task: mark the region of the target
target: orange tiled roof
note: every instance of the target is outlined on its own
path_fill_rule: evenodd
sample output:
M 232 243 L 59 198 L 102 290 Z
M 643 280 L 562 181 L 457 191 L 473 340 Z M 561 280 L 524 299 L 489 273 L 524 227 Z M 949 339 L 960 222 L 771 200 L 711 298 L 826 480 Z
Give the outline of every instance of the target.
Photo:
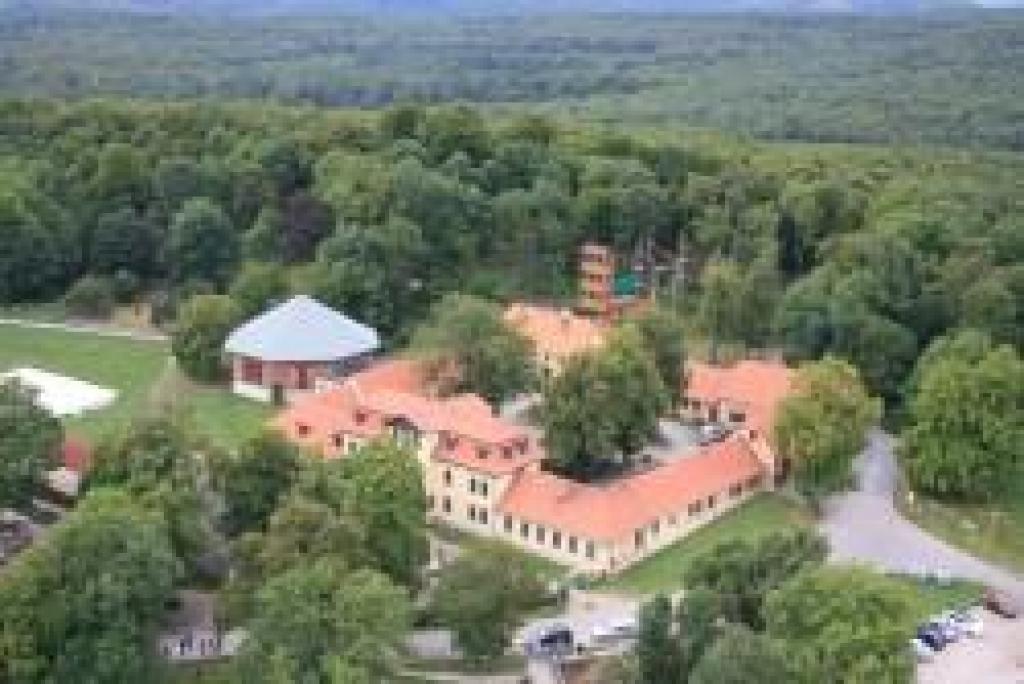
M 363 391 L 370 392 L 383 390 L 416 394 L 427 394 L 427 381 L 422 363 L 412 359 L 397 358 L 381 360 L 348 378 L 347 382 L 356 382 Z
M 386 389 L 391 386 L 408 386 L 409 368 L 403 366 L 372 373 L 373 369 L 356 375 L 338 387 L 302 398 L 275 417 L 273 424 L 290 439 L 304 446 L 327 452 L 331 451 L 335 435 L 343 434 L 363 438 L 371 438 L 386 433 L 388 421 L 398 418 L 407 420 L 423 432 L 438 434 L 442 437 L 434 457 L 486 472 L 500 474 L 513 472 L 537 457 L 525 431 L 495 416 L 490 406 L 481 397 L 466 394 L 445 398 L 431 397 L 406 391 Z
M 576 315 L 569 311 L 518 303 L 506 307 L 504 317 L 507 323 L 532 342 L 537 352 L 559 358 L 564 358 L 590 350 L 602 345 L 605 338 L 605 329 L 594 320 Z
M 745 406 L 748 414 L 747 422 L 750 427 L 767 431 L 772 429 L 777 408 L 781 401 L 790 394 L 793 383 L 793 372 L 781 362 L 748 359 L 729 366 L 714 366 L 702 363 L 689 364 L 685 396 L 707 402 L 725 400 Z
M 434 460 L 455 464 L 469 469 L 496 475 L 507 475 L 521 470 L 526 466 L 540 460 L 543 456 L 536 443 L 530 440 L 527 433 L 517 431 L 517 437 L 512 441 L 506 441 L 500 444 L 475 442 L 455 437 L 451 439 L 443 439 L 433 455 Z
M 538 470 L 525 470 L 509 488 L 499 507 L 500 512 L 531 523 L 543 525 L 588 539 L 614 542 L 632 537 L 634 531 L 671 514 L 685 512 L 688 504 L 724 490 L 730 486 L 764 474 L 763 466 L 743 437 L 735 436 L 705 448 L 695 455 L 683 457 L 649 471 L 607 485 L 581 484 Z

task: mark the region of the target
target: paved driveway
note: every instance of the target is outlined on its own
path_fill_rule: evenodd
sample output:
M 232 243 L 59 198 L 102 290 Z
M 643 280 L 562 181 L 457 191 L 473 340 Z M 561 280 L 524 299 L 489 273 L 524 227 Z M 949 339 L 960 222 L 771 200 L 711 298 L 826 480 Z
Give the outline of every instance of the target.
M 1007 570 L 986 563 L 931 536 L 900 515 L 892 502 L 898 476 L 893 437 L 876 430 L 870 437 L 867 447 L 854 464 L 859 486 L 856 490 L 833 496 L 826 504 L 821 529 L 831 542 L 833 559 L 861 562 L 886 570 L 912 573 L 942 568 L 957 576 L 972 579 L 999 587 L 1024 600 L 1024 579 Z
M 936 654 L 934 661 L 917 665 L 917 684 L 961 684 L 965 682 L 979 684 L 1024 684 L 1024 625 L 1020 619 L 1012 621 L 985 613 L 983 638 L 961 640 Z

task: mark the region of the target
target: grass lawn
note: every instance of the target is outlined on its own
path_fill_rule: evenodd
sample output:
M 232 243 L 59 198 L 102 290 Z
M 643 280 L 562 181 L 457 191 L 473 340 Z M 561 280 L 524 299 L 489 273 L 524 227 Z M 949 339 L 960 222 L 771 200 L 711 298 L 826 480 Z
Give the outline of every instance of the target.
M 983 591 L 983 585 L 972 581 L 956 580 L 945 586 L 941 586 L 933 582 L 924 582 L 918 578 L 907 576 L 893 575 L 894 579 L 906 584 L 911 590 L 911 594 L 914 605 L 914 611 L 916 619 L 923 620 L 944 611 L 960 607 L 978 601 Z
M 759 495 L 676 543 L 626 570 L 619 575 L 601 584 L 599 588 L 640 593 L 672 592 L 681 588 L 684 571 L 693 558 L 723 541 L 734 538 L 755 538 L 770 532 L 788 527 L 810 525 L 811 521 L 806 512 L 797 504 L 778 494 L 765 493 Z
M 1017 487 L 1000 502 L 983 505 L 958 504 L 942 502 L 917 495 L 911 505 L 904 496 L 898 496 L 900 508 L 904 514 L 922 528 L 938 537 L 975 555 L 1019 572 L 1024 572 L 1024 473 L 1017 480 Z
M 63 304 L 59 302 L 52 303 L 26 304 L 13 304 L 0 306 L 0 318 L 22 319 L 43 322 L 60 322 L 66 319 L 67 315 Z
M 41 330 L 0 324 L 0 371 L 21 366 L 31 366 L 67 375 L 117 390 L 119 395 L 111 406 L 65 421 L 68 431 L 94 441 L 125 423 L 134 414 L 152 404 L 153 395 L 158 392 L 164 397 L 171 395 L 175 404 L 182 406 L 189 414 L 197 431 L 221 446 L 231 446 L 257 431 L 272 412 L 269 407 L 235 396 L 225 387 L 198 387 L 180 377 L 172 362 L 167 344 L 57 330 Z

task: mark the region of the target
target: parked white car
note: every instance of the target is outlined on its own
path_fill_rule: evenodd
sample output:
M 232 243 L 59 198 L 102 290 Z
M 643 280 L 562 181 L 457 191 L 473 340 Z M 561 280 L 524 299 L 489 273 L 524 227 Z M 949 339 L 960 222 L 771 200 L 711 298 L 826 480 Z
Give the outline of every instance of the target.
M 925 642 L 920 639 L 916 638 L 911 640 L 911 646 L 918 662 L 929 662 L 935 658 L 935 652 Z
M 974 611 L 960 611 L 951 614 L 951 620 L 955 622 L 962 633 L 972 638 L 979 638 L 983 635 L 984 627 L 983 621 L 980 615 Z
M 953 617 L 954 613 L 950 611 L 935 615 L 931 618 L 930 622 L 937 626 L 941 633 L 944 640 L 948 643 L 954 643 L 964 636 L 959 624 Z

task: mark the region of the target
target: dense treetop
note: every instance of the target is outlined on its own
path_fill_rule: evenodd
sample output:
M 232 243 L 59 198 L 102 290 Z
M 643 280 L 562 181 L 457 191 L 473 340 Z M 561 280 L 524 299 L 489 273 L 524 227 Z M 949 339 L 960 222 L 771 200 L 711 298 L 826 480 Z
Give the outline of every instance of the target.
M 252 311 L 296 291 L 309 293 L 382 331 L 391 343 L 400 345 L 442 296 L 455 290 L 494 299 L 538 298 L 564 304 L 573 300 L 577 248 L 584 240 L 602 240 L 626 255 L 647 243 L 665 264 L 684 249 L 686 260 L 681 280 L 659 282 L 667 307 L 680 309 L 705 340 L 750 348 L 780 347 L 791 360 L 815 359 L 829 353 L 856 365 L 871 392 L 897 408 L 916 358 L 934 337 L 965 324 L 1019 348 L 1024 327 L 1024 275 L 1019 182 L 1024 166 L 1014 155 L 850 146 L 779 145 L 654 129 L 612 130 L 530 116 L 497 116 L 462 106 L 431 108 L 404 105 L 382 113 L 208 103 L 156 104 L 118 100 L 69 103 L 10 101 L 0 102 L 0 227 L 6 239 L 0 258 L 0 301 L 54 299 L 85 274 L 100 275 L 150 294 L 158 311 L 172 312 L 192 295 L 229 292 L 242 310 Z M 663 348 L 656 359 L 662 372 L 674 363 Z M 701 354 L 704 343 L 689 343 L 689 353 Z
M 398 16 L 392 11 L 385 17 L 233 17 L 57 12 L 6 12 L 0 22 L 0 91 L 25 95 L 76 97 L 104 94 L 160 97 L 273 99 L 336 106 L 378 106 L 397 101 L 538 103 L 575 119 L 695 125 L 736 131 L 774 139 L 838 142 L 923 142 L 1022 149 L 1018 102 L 1024 55 L 1017 40 L 1024 18 L 1020 12 L 1002 12 L 890 16 L 691 16 L 649 15 L 476 17 Z M 559 8 L 585 10 L 585 5 L 561 2 Z M 501 3 L 504 12 L 515 12 L 515 4 Z M 680 2 L 663 2 L 664 8 L 678 9 Z M 721 9 L 725 3 L 715 1 L 704 8 Z

